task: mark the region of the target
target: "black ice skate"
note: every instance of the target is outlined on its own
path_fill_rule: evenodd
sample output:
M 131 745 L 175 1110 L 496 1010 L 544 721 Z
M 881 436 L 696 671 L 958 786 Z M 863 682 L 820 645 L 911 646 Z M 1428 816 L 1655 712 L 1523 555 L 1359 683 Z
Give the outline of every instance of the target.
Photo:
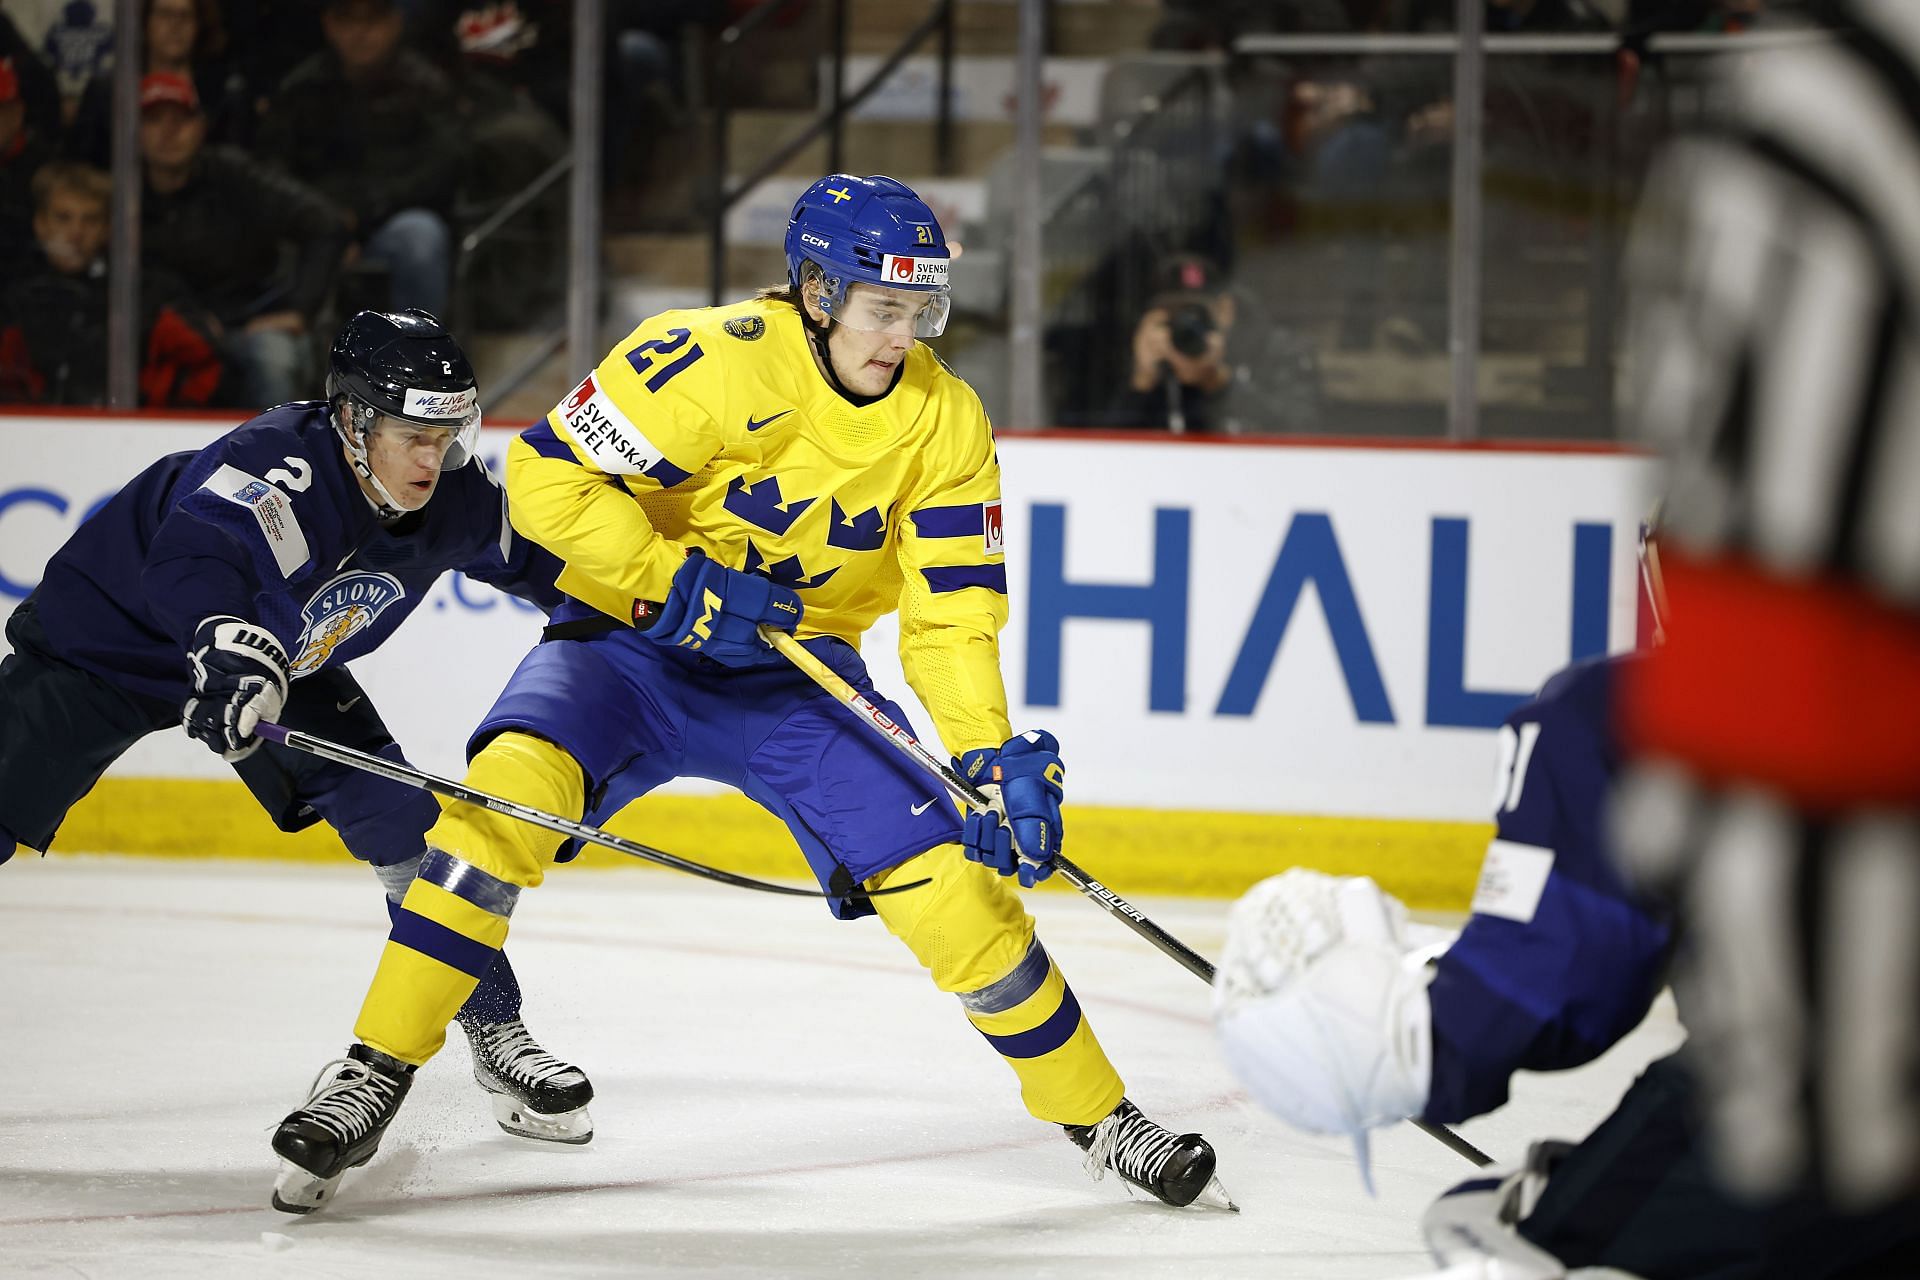
M 273 1150 L 282 1157 L 283 1167 L 271 1198 L 274 1209 L 303 1215 L 323 1206 L 346 1170 L 366 1163 L 376 1153 L 381 1138 L 411 1086 L 414 1067 L 360 1044 L 354 1044 L 345 1059 L 328 1063 L 316 1078 L 306 1105 L 283 1119 L 272 1140 Z
M 1166 1204 L 1181 1207 L 1198 1202 L 1235 1212 L 1239 1211 L 1215 1176 L 1216 1153 L 1199 1134 L 1174 1134 L 1146 1118 L 1134 1104 L 1124 1098 L 1108 1116 L 1091 1126 L 1063 1125 L 1069 1137 L 1086 1152 L 1085 1168 L 1095 1181 L 1101 1180 L 1109 1169 L 1119 1174 L 1126 1182 L 1147 1191 Z
M 535 1041 L 520 1019 L 494 1023 L 464 1018 L 459 1021 L 471 1048 L 475 1081 L 491 1095 L 496 1122 L 508 1133 L 533 1139 L 577 1145 L 590 1142 L 593 1130 L 587 1104 L 593 1099 L 593 1088 L 582 1070 L 551 1055 Z

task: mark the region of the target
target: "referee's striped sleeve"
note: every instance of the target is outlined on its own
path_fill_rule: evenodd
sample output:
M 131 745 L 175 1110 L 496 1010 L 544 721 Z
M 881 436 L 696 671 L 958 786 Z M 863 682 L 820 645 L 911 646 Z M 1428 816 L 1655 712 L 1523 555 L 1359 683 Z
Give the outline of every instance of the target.
M 1746 553 L 1768 568 L 1795 576 L 1837 571 L 1903 603 L 1920 603 L 1920 389 L 1915 309 L 1920 290 L 1920 9 L 1909 0 L 1860 0 L 1837 8 L 1843 24 L 1836 38 L 1774 47 L 1728 59 L 1726 110 L 1717 127 L 1670 147 L 1650 182 L 1632 262 L 1637 302 L 1630 330 L 1633 431 L 1673 459 L 1667 511 L 1672 532 L 1699 551 Z

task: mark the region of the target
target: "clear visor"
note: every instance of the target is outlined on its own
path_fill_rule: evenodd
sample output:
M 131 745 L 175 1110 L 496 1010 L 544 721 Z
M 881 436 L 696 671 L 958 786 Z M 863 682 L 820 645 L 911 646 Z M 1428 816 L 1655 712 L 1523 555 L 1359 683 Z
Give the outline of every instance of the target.
M 836 322 L 858 331 L 924 339 L 939 336 L 944 330 L 951 306 L 951 298 L 947 289 L 896 289 L 856 282 L 849 286 L 842 281 L 833 281 L 820 295 L 821 308 Z
M 428 461 L 440 471 L 449 471 L 462 466 L 473 457 L 481 429 L 481 415 L 477 408 L 462 419 L 444 426 L 431 426 L 386 415 L 378 415 L 369 434 L 383 450 Z

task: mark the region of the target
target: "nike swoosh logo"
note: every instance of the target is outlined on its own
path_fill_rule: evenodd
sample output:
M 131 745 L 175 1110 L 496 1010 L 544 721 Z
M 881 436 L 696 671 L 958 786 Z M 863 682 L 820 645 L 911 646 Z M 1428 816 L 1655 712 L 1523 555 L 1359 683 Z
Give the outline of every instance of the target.
M 749 416 L 747 427 L 747 432 L 754 432 L 790 414 L 794 410 L 790 409 L 758 421 Z
M 362 700 L 360 696 L 341 703 L 336 703 L 336 708 L 337 712 L 344 713 L 348 711 Z
M 927 810 L 936 800 L 930 799 L 920 804 L 910 807 L 910 811 L 914 816 L 918 816 Z

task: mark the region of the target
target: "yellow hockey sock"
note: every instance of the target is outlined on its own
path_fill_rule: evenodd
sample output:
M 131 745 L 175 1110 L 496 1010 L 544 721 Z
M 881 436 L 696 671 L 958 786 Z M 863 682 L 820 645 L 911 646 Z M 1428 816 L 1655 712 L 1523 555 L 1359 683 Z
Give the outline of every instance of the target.
M 539 884 L 559 840 L 549 832 L 478 807 L 457 802 L 450 805 L 427 836 L 429 851 L 403 900 L 354 1030 L 362 1043 L 414 1065 L 425 1064 L 443 1045 L 447 1026 L 504 945 L 511 913 L 521 887 Z M 526 734 L 508 733 L 496 738 L 473 761 L 466 778 L 470 786 L 553 812 L 579 817 L 584 807 L 584 779 L 580 768 L 560 747 Z
M 1107 1115 L 1124 1096 L 1124 1084 L 1101 1048 L 1062 975 L 1034 936 L 1033 920 L 1007 882 L 989 869 L 966 860 L 958 845 L 943 845 L 875 878 L 874 888 L 889 880 L 932 879 L 924 890 L 872 899 L 885 925 L 911 949 L 941 989 L 958 994 L 969 1019 L 1016 1073 L 1027 1109 L 1041 1120 L 1063 1124 L 1092 1124 Z

